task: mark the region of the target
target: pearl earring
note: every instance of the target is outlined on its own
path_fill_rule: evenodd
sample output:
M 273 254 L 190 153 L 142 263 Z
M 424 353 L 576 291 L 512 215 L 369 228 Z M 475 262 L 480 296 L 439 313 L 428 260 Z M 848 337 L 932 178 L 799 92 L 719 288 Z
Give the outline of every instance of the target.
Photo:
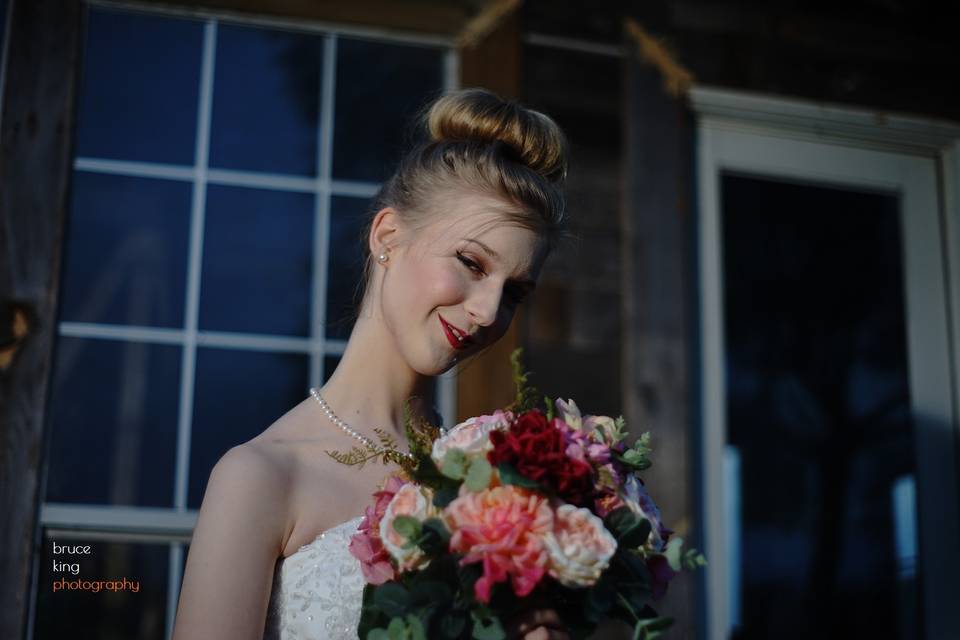
M 378 256 L 378 260 L 381 264 L 382 263 L 386 262 L 388 260 L 388 256 L 384 253 L 382 253 Z

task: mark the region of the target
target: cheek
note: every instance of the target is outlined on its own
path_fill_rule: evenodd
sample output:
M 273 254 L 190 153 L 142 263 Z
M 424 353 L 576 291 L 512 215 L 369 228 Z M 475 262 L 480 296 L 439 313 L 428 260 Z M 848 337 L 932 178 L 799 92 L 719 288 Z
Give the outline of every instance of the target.
M 453 269 L 438 266 L 430 269 L 425 269 L 419 274 L 418 283 L 423 296 L 432 302 L 436 306 L 442 306 L 454 304 L 461 301 L 466 290 L 466 283 L 464 278 Z

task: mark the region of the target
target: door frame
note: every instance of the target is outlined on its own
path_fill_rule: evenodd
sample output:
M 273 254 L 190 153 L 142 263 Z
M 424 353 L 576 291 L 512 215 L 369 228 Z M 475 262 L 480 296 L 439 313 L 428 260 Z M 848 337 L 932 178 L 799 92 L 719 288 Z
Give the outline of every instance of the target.
M 708 564 L 704 576 L 705 638 L 727 638 L 731 597 L 727 589 L 730 568 L 725 513 L 724 460 L 726 426 L 723 329 L 722 264 L 720 224 L 720 171 L 729 170 L 894 191 L 907 195 L 902 200 L 905 284 L 907 310 L 908 356 L 917 443 L 917 468 L 918 542 L 923 600 L 920 604 L 927 638 L 960 637 L 960 611 L 950 600 L 950 585 L 960 568 L 960 484 L 957 461 L 960 438 L 960 238 L 960 124 L 708 87 L 695 87 L 689 96 L 697 122 L 698 247 L 700 366 L 701 513 Z M 938 486 L 938 492 L 923 491 L 925 477 L 952 478 L 954 482 Z M 943 447 L 944 427 L 952 447 Z M 829 144 L 829 157 L 816 156 Z M 915 311 L 934 310 L 920 318 Z

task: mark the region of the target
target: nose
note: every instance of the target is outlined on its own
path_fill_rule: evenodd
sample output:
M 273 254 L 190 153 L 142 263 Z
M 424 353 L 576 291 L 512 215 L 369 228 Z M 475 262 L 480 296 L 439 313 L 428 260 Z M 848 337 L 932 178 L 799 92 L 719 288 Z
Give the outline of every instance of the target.
M 503 292 L 501 287 L 490 278 L 483 286 L 475 289 L 465 303 L 465 310 L 473 322 L 480 326 L 488 326 L 495 323 L 499 315 Z

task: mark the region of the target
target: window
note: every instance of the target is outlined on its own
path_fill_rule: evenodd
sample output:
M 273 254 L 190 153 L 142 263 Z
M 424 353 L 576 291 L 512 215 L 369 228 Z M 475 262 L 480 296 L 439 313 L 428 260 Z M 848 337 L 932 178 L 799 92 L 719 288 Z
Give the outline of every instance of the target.
M 707 638 L 805 637 L 819 621 L 828 621 L 828 635 L 903 638 L 953 638 L 959 628 L 951 585 L 960 566 L 956 439 L 958 431 L 955 340 L 950 336 L 951 308 L 956 308 L 955 252 L 949 242 L 956 202 L 943 197 L 955 189 L 952 154 L 960 134 L 957 126 L 895 115 L 881 121 L 871 112 L 702 88 L 691 92 L 698 115 L 700 312 L 702 416 L 702 502 L 708 566 L 705 572 Z
M 88 14 L 77 121 L 75 157 L 49 411 L 50 446 L 41 522 L 44 537 L 35 593 L 34 637 L 59 638 L 80 625 L 98 637 L 164 638 L 171 632 L 187 541 L 213 464 L 227 449 L 256 435 L 323 382 L 335 368 L 351 328 L 351 300 L 361 272 L 361 227 L 371 199 L 397 160 L 410 115 L 425 102 L 451 86 L 453 53 L 446 43 L 412 38 L 375 39 L 361 33 L 255 24 L 92 6 Z M 59 579 L 121 580 L 139 581 L 139 592 L 83 593 L 62 599 L 50 584 Z M 90 556 L 52 556 L 52 542 L 91 546 Z M 440 380 L 441 413 L 451 421 L 453 385 Z M 58 561 L 79 564 L 79 574 L 51 570 Z

